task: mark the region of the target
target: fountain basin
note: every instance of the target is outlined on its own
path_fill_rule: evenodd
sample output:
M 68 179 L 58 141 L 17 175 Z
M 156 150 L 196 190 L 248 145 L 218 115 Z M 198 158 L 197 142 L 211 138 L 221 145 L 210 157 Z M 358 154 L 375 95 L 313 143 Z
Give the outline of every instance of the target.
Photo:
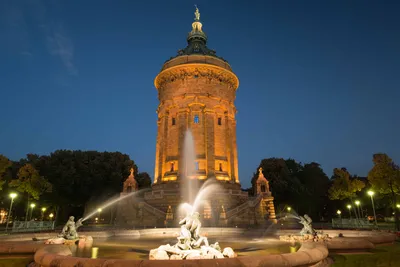
M 28 253 L 34 256 L 36 266 L 55 266 L 54 263 L 59 263 L 63 266 L 73 266 L 78 263 L 84 266 L 157 266 L 165 265 L 170 266 L 181 266 L 185 263 L 195 266 L 217 266 L 256 266 L 262 264 L 262 266 L 324 266 L 329 260 L 327 251 L 366 251 L 378 244 L 393 243 L 397 237 L 392 233 L 376 231 L 327 230 L 323 233 L 333 238 L 327 242 L 304 242 L 296 252 L 290 253 L 290 243 L 286 243 L 286 248 L 278 237 L 282 235 L 293 235 L 298 234 L 298 230 L 282 230 L 274 232 L 266 233 L 264 229 L 218 228 L 203 228 L 203 233 L 211 240 L 218 240 L 222 246 L 231 246 L 238 254 L 237 258 L 199 260 L 173 260 L 165 261 L 161 260 L 153 261 L 148 260 L 148 251 L 143 251 L 142 256 L 129 259 L 121 257 L 121 253 L 114 253 L 120 249 L 117 248 L 104 258 L 101 253 L 103 241 L 112 246 L 116 244 L 123 245 L 122 239 L 127 244 L 125 248 L 130 247 L 150 250 L 156 244 L 163 244 L 176 238 L 179 228 L 155 228 L 151 229 L 107 231 L 97 232 L 79 232 L 80 235 L 92 236 L 94 241 L 93 247 L 99 246 L 98 259 L 90 258 L 90 254 L 86 255 L 76 253 L 77 246 L 55 245 L 44 245 L 44 239 L 54 237 L 54 233 L 19 234 L 0 237 L 0 254 L 17 254 Z M 270 251 L 254 250 L 242 251 L 238 244 L 242 244 L 249 241 L 249 245 L 242 245 L 252 248 L 263 248 L 267 246 L 275 249 Z M 33 236 L 41 241 L 32 241 Z M 338 237 L 340 233 L 345 237 Z
M 324 264 L 328 255 L 328 249 L 323 244 L 313 243 L 305 243 L 296 253 L 287 253 L 275 255 L 251 256 L 246 256 L 235 258 L 219 259 L 199 260 L 195 259 L 191 260 L 159 260 L 155 261 L 147 260 L 134 260 L 112 259 L 94 259 L 77 257 L 73 257 L 69 247 L 60 245 L 51 245 L 40 248 L 35 254 L 34 259 L 37 266 L 47 267 L 54 266 L 72 267 L 75 266 L 105 266 L 109 267 L 116 266 L 120 267 L 151 266 L 182 266 L 190 261 L 190 266 L 251 266 L 316 266 L 316 264 Z

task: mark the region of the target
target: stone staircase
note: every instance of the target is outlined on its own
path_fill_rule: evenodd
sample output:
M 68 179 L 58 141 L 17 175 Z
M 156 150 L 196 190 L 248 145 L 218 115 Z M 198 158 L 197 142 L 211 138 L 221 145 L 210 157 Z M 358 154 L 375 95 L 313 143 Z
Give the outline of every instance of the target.
M 252 208 L 256 206 L 261 200 L 262 199 L 262 195 L 259 195 L 253 199 L 250 200 L 226 212 L 226 215 L 227 219 L 234 217 L 245 210 L 249 208 Z
M 150 205 L 145 202 L 136 202 L 135 204 L 134 200 L 130 199 L 126 199 L 122 201 L 121 201 L 119 205 L 118 211 L 119 221 L 120 224 L 125 224 L 129 226 L 131 226 L 137 224 L 139 217 L 138 219 L 136 215 L 137 213 L 137 208 L 141 207 L 144 210 L 152 214 L 158 218 L 166 218 L 166 212 L 164 212 Z
M 143 209 L 147 211 L 160 218 L 166 218 L 166 212 L 164 212 L 156 208 L 155 208 L 152 206 L 145 202 L 141 202 L 140 205 L 142 205 Z

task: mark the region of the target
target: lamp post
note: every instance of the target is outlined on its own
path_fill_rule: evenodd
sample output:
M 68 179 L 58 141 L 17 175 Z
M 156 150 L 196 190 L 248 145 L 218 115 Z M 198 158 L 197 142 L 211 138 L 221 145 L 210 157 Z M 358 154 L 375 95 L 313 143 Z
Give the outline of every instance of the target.
M 98 211 L 97 209 L 99 216 L 98 214 L 99 220 L 101 220 L 101 216 L 102 208 L 98 208 Z
M 9 218 L 11 217 L 12 211 L 12 207 L 14 199 L 17 195 L 16 193 L 12 193 L 8 196 L 10 196 L 11 200 L 10 206 L 7 217 L 6 228 L 6 233 L 8 230 Z
M 361 220 L 360 206 L 360 202 L 361 201 L 357 200 L 355 202 L 356 207 L 357 207 L 358 216 Z
M 351 208 L 352 206 L 351 205 L 347 205 L 347 209 L 349 210 L 349 217 L 351 220 Z
M 341 210 L 337 210 L 337 215 L 338 213 L 339 218 L 341 218 Z
M 377 227 L 377 221 L 375 209 L 374 204 L 373 195 L 375 194 L 374 192 L 370 190 L 370 191 L 367 192 L 368 194 L 371 198 L 372 205 L 374 217 L 375 226 Z
M 51 213 L 49 215 L 50 220 L 52 221 L 53 219 L 54 215 L 55 214 Z
M 30 220 L 32 219 L 33 211 L 33 210 L 36 205 L 33 203 L 29 206 L 31 207 L 31 211 Z
M 289 205 L 287 208 L 288 213 L 289 212 L 291 211 L 291 207 Z
M 43 222 L 44 218 L 44 213 L 46 210 L 46 208 L 44 207 L 41 209 L 42 213 L 41 219 Z
M 340 220 L 340 225 L 342 228 L 342 223 L 341 214 L 341 210 L 337 210 L 337 213 Z

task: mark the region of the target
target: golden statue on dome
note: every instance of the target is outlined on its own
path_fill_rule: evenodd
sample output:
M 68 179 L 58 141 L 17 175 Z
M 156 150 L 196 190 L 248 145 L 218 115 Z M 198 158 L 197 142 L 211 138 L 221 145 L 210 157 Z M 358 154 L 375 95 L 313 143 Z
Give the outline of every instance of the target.
M 198 21 L 200 20 L 200 13 L 198 8 L 196 4 L 195 6 L 196 10 L 194 14 L 195 14 L 195 20 Z

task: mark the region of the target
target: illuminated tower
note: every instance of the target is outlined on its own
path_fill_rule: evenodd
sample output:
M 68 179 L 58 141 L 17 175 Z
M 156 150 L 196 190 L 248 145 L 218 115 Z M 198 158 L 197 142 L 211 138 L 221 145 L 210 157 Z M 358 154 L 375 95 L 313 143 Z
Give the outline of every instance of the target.
M 182 178 L 184 174 L 184 167 L 182 156 L 185 134 L 188 129 L 192 132 L 196 153 L 193 177 L 201 180 L 214 177 L 218 180 L 227 182 L 240 186 L 238 174 L 238 163 L 236 137 L 236 123 L 235 116 L 236 110 L 234 102 L 239 81 L 226 60 L 217 56 L 215 51 L 207 47 L 207 36 L 202 30 L 199 11 L 196 7 L 195 18 L 192 24 L 192 29 L 187 38 L 187 47 L 178 51 L 178 55 L 165 62 L 160 73 L 156 77 L 154 83 L 158 91 L 158 96 L 160 103 L 157 110 L 158 120 L 154 184 L 172 183 Z

